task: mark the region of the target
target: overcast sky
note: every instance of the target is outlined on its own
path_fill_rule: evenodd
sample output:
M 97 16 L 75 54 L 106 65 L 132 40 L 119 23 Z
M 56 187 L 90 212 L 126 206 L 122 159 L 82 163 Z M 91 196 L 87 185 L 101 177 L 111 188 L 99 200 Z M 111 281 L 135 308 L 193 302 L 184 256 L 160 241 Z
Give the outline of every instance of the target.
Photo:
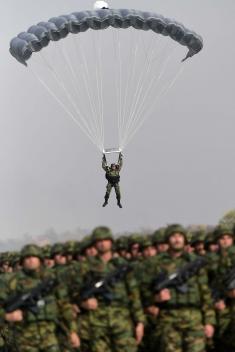
M 19 237 L 26 233 L 37 236 L 53 226 L 58 232 L 79 227 L 89 229 L 101 224 L 110 225 L 114 231 L 133 230 L 140 228 L 155 228 L 170 222 L 214 224 L 229 209 L 234 208 L 235 192 L 235 86 L 235 76 L 234 72 L 235 52 L 234 38 L 235 32 L 234 20 L 235 0 L 125 0 L 110 0 L 110 6 L 116 8 L 134 8 L 150 10 L 178 20 L 203 35 L 204 50 L 189 61 L 177 83 L 162 101 L 156 113 L 148 120 L 124 153 L 124 166 L 121 183 L 123 198 L 123 210 L 118 209 L 113 195 L 108 208 L 102 208 L 106 182 L 100 165 L 101 155 L 75 125 L 64 117 L 64 112 L 26 69 L 9 55 L 9 40 L 31 25 L 58 15 L 91 8 L 94 2 L 85 0 L 0 0 L 1 29 L 0 54 L 0 226 L 1 238 Z

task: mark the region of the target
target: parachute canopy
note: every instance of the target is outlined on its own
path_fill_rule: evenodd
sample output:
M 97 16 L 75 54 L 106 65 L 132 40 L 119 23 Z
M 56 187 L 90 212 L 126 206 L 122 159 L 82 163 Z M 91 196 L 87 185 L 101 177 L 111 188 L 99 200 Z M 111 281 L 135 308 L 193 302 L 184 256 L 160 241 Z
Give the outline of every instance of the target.
M 41 22 L 30 27 L 27 32 L 22 32 L 10 42 L 10 52 L 18 61 L 24 64 L 29 60 L 33 52 L 39 51 L 48 45 L 50 41 L 57 41 L 64 38 L 70 33 L 75 34 L 89 30 L 87 29 L 102 30 L 111 27 L 124 29 L 131 27 L 140 30 L 151 30 L 157 33 L 165 36 L 169 36 L 180 44 L 188 47 L 189 51 L 186 58 L 191 57 L 199 52 L 203 47 L 203 41 L 201 37 L 194 32 L 188 29 L 181 24 L 171 19 L 165 18 L 163 16 L 149 12 L 127 9 L 113 10 L 115 9 L 104 9 L 100 10 L 77 12 L 67 15 L 52 18 L 47 22 Z
M 26 66 L 35 76 L 62 108 L 66 112 L 65 116 L 71 118 L 101 152 L 108 150 L 123 150 L 132 139 L 149 115 L 153 113 L 153 108 L 161 97 L 165 95 L 175 83 L 183 69 L 181 62 L 182 53 L 175 59 L 175 50 L 182 50 L 183 46 L 188 48 L 187 54 L 183 61 L 201 51 L 204 42 L 200 36 L 176 21 L 154 13 L 130 9 L 111 9 L 104 8 L 91 11 L 83 11 L 52 18 L 47 22 L 41 22 L 30 27 L 27 32 L 22 32 L 10 42 L 10 52 L 18 61 Z M 175 73 L 171 73 L 176 61 L 178 66 Z M 161 118 L 158 114 L 154 110 L 154 115 Z

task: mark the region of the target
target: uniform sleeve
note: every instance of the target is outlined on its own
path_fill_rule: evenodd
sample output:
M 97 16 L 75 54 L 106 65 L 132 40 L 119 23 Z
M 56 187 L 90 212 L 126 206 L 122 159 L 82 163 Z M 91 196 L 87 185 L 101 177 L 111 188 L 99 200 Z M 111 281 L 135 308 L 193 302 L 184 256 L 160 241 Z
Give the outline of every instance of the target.
M 60 318 L 59 317 L 59 322 L 64 329 L 65 330 L 69 333 L 72 332 L 77 332 L 77 326 L 76 317 L 74 314 L 74 312 L 69 293 L 69 289 L 68 284 L 65 279 L 62 283 L 59 279 L 59 282 L 55 289 L 54 293 L 57 304 L 58 309 Z
M 134 276 L 133 272 L 132 272 L 127 275 L 126 280 L 126 284 L 129 298 L 131 315 L 135 324 L 139 323 L 140 322 L 145 323 L 145 317 L 142 306 L 141 301 L 140 293 L 137 281 Z
M 120 153 L 118 162 L 119 168 L 119 170 L 120 172 L 123 166 L 123 158 L 121 154 Z
M 213 308 L 213 302 L 210 289 L 208 283 L 208 277 L 207 272 L 205 269 L 201 269 L 201 270 L 198 277 L 198 281 L 201 294 L 201 298 L 202 306 L 201 308 L 203 316 L 204 324 L 207 325 L 207 324 L 214 325 L 216 324 L 215 312 Z
M 147 260 L 144 266 L 142 271 L 142 275 L 140 280 L 141 284 L 140 285 L 142 302 L 144 307 L 148 307 L 156 304 L 154 297 L 154 294 L 151 286 L 154 279 L 160 270 L 158 266 L 156 260 L 158 259 L 155 257 L 148 260 Z
M 107 171 L 107 163 L 105 155 L 102 160 L 102 167 L 104 171 Z

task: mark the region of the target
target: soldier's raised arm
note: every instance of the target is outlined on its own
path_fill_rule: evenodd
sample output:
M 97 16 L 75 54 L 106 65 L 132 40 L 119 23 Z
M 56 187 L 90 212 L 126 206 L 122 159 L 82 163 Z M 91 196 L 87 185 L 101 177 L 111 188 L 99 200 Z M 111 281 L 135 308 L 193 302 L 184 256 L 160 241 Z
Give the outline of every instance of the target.
M 105 154 L 103 154 L 102 163 L 102 168 L 105 170 L 103 171 L 107 171 L 107 162 Z
M 123 157 L 122 153 L 119 153 L 118 166 L 119 164 L 119 172 L 122 168 L 123 164 Z

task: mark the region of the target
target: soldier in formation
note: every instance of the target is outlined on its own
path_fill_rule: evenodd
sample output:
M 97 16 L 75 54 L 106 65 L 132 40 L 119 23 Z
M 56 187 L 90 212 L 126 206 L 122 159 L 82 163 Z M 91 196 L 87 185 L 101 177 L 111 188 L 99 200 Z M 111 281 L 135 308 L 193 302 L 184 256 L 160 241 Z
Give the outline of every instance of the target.
M 225 225 L 218 225 L 214 229 L 196 228 L 186 229 L 177 223 L 157 230 L 152 234 L 135 234 L 114 238 L 110 229 L 106 227 L 98 227 L 81 241 L 72 241 L 39 247 L 35 244 L 27 245 L 20 252 L 2 253 L 0 259 L 0 351 L 27 352 L 59 351 L 64 352 L 126 352 L 190 352 L 235 352 L 235 266 L 234 227 Z

